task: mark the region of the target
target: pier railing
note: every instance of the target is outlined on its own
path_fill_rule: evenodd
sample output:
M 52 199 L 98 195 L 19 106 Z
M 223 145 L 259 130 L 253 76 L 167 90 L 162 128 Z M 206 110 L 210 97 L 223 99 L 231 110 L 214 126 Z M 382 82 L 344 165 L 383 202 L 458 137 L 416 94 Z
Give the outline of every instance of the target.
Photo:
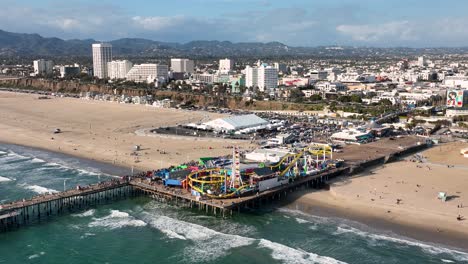
M 320 188 L 331 179 L 342 175 L 352 175 L 368 167 L 388 162 L 423 149 L 426 145 L 417 145 L 398 150 L 388 156 L 377 157 L 371 160 L 363 161 L 357 164 L 332 169 L 313 175 L 297 178 L 293 182 L 260 192 L 254 193 L 244 196 L 226 199 L 215 199 L 197 196 L 193 196 L 188 190 L 169 187 L 157 182 L 153 182 L 142 175 L 132 178 L 125 177 L 120 180 L 113 179 L 109 181 L 56 193 L 50 193 L 36 196 L 31 198 L 0 205 L 0 231 L 6 231 L 45 217 L 62 213 L 80 210 L 105 202 L 142 194 L 157 198 L 163 201 L 201 210 L 218 215 L 232 215 L 232 211 L 239 211 L 243 208 L 256 208 L 267 200 L 279 200 L 289 193 L 300 188 Z

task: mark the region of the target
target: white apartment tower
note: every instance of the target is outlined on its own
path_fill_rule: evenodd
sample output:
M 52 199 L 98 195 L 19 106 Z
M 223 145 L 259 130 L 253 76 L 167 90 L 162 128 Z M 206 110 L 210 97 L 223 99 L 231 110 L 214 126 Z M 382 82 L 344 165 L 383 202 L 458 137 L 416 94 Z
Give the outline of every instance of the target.
M 234 69 L 234 61 L 226 58 L 227 59 L 221 59 L 219 62 L 219 71 L 222 72 L 228 72 Z
M 193 60 L 185 59 L 180 59 L 174 58 L 176 59 L 171 59 L 171 69 L 173 72 L 177 72 L 190 73 L 190 74 L 194 72 L 194 62 Z
M 427 65 L 427 64 L 426 60 L 424 56 L 420 56 L 419 58 L 418 56 L 418 65 L 419 67 L 423 67 Z
M 274 68 L 275 68 L 279 71 L 277 72 L 287 73 L 287 65 L 283 63 L 281 63 L 275 62 L 274 64 Z
M 97 44 L 92 44 L 93 62 L 93 66 L 94 76 L 99 78 L 102 79 L 109 77 L 108 70 L 108 62 L 112 61 L 112 45 L 107 43 L 99 43 Z
M 134 65 L 131 69 L 127 74 L 126 78 L 131 81 L 138 82 L 147 82 L 149 83 L 157 81 L 158 82 L 163 82 L 167 80 L 168 76 L 168 65 L 150 64 L 141 64 L 139 65 Z
M 257 87 L 258 85 L 258 68 L 249 66 L 247 66 L 245 70 L 246 80 L 246 87 Z
M 112 79 L 125 79 L 127 75 L 127 74 L 131 69 L 133 67 L 133 63 L 127 60 L 116 60 L 118 61 L 114 61 L 108 62 L 108 70 L 109 78 Z
M 270 66 L 266 66 L 262 65 L 262 66 L 258 68 L 258 86 L 260 91 L 263 91 L 277 88 L 278 86 L 278 70 L 275 68 Z
M 38 60 L 34 60 L 33 62 L 34 70 L 34 74 L 37 75 L 44 75 L 51 74 L 53 71 L 53 66 L 54 68 L 53 61 L 49 60 L 40 59 Z
M 264 92 L 266 90 L 277 88 L 278 84 L 278 70 L 274 67 L 263 65 L 258 66 L 260 67 L 253 67 L 247 66 L 245 70 L 246 78 L 246 87 L 258 87 L 260 91 Z

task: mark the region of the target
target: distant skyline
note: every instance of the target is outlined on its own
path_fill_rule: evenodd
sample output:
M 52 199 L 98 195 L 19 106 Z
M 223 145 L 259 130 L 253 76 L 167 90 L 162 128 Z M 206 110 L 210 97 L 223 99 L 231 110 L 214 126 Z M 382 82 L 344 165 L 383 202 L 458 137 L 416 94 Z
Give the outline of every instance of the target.
M 403 46 L 408 47 L 449 47 L 468 46 L 468 1 L 452 0 L 329 0 L 325 1 L 305 0 L 172 0 L 168 1 L 128 0 L 101 1 L 79 0 L 62 1 L 52 0 L 37 1 L 33 0 L 0 0 L 0 28 L 7 31 L 26 33 L 37 33 L 47 37 L 57 37 L 67 39 L 84 39 L 91 38 L 104 41 L 122 38 L 144 38 L 168 42 L 187 42 L 195 40 L 214 40 L 238 42 L 263 42 L 278 41 L 291 46 L 339 45 L 385 47 Z

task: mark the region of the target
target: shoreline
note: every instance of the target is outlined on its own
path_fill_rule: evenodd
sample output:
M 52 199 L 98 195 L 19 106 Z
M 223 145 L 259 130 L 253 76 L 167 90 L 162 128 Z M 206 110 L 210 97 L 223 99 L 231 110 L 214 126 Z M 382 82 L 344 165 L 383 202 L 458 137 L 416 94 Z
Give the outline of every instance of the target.
M 438 232 L 422 225 L 416 223 L 397 221 L 380 217 L 376 214 L 371 213 L 363 207 L 346 206 L 346 204 L 340 205 L 332 200 L 333 195 L 329 191 L 323 190 L 300 190 L 288 195 L 287 198 L 279 202 L 280 208 L 284 208 L 292 210 L 297 210 L 303 213 L 313 216 L 337 218 L 344 220 L 353 222 L 358 225 L 363 225 L 370 228 L 372 234 L 382 234 L 394 238 L 405 238 L 414 239 L 429 245 L 442 246 L 446 247 L 450 249 L 468 253 L 468 235 L 455 232 L 455 230 L 447 229 L 442 232 Z M 20 152 L 26 152 L 30 153 L 35 151 L 44 153 L 50 155 L 54 158 L 62 158 L 75 159 L 93 165 L 90 167 L 100 169 L 102 172 L 107 173 L 102 167 L 118 170 L 129 170 L 129 168 L 68 154 L 29 146 L 0 142 L 0 147 L 10 148 L 13 147 L 13 151 L 20 149 Z M 316 197 L 309 197 L 312 193 Z
M 468 231 L 460 232 L 448 225 L 438 231 L 431 228 L 429 224 L 424 224 L 424 221 L 430 221 L 430 219 L 421 219 L 418 222 L 413 219 L 408 219 L 404 220 L 391 217 L 385 218 L 368 207 L 349 202 L 349 197 L 347 201 L 341 201 L 337 199 L 327 190 L 302 190 L 288 195 L 285 200 L 280 202 L 280 207 L 292 210 L 296 210 L 311 216 L 338 218 L 364 225 L 381 234 L 396 238 L 402 237 L 416 240 L 430 245 L 434 244 L 447 247 L 451 249 L 468 253 Z M 379 210 L 382 208 L 373 208 Z M 321 195 L 319 198 L 317 194 Z
M 50 153 L 56 153 L 57 157 L 69 157 L 114 167 L 119 167 L 129 172 L 131 167 L 148 170 L 171 165 L 209 155 L 214 156 L 232 152 L 225 147 L 230 143 L 221 142 L 155 138 L 135 135 L 135 131 L 140 128 L 180 122 L 187 119 L 187 113 L 162 109 L 149 111 L 144 107 L 123 107 L 116 104 L 84 103 L 76 99 L 35 100 L 31 95 L 16 95 L 12 98 L 0 91 L 0 128 L 3 132 L 0 140 L 3 144 L 41 150 Z M 315 197 L 318 192 L 297 192 L 280 203 L 288 202 L 295 210 L 296 205 L 314 215 L 327 214 L 353 220 L 384 230 L 390 229 L 398 233 L 424 241 L 433 241 L 458 248 L 463 244 L 463 249 L 468 252 L 468 228 L 462 227 L 463 234 L 450 225 L 455 225 L 453 221 L 440 221 L 443 233 L 427 227 L 425 221 L 430 221 L 434 211 L 453 214 L 453 208 L 447 208 L 458 202 L 447 204 L 445 208 L 435 205 L 432 211 L 426 212 L 423 206 L 428 196 L 434 199 L 438 191 L 447 190 L 454 195 L 458 189 L 453 185 L 467 186 L 464 178 L 454 174 L 454 183 L 447 189 L 442 188 L 430 189 L 430 177 L 420 178 L 426 174 L 433 173 L 443 175 L 442 168 L 432 168 L 432 172 L 420 168 L 416 170 L 413 163 L 406 163 L 417 175 L 412 175 L 402 167 L 390 173 L 391 178 L 384 175 L 375 180 L 373 175 L 357 178 L 340 178 L 343 184 L 342 193 L 340 198 L 323 191 Z M 387 214 L 387 204 L 395 204 L 395 198 L 403 198 L 403 208 L 414 208 L 415 210 L 406 212 L 415 215 L 416 219 L 407 219 L 404 211 L 400 207 L 391 209 L 391 214 Z M 143 146 L 138 158 L 131 154 L 135 145 Z M 52 134 L 53 128 L 62 128 L 63 133 Z M 419 191 L 415 196 L 416 183 L 423 184 Z M 356 201 L 356 188 L 361 197 L 361 204 Z M 375 194 L 383 199 L 370 203 Z M 401 190 L 409 195 L 403 197 L 397 196 Z M 395 184 L 395 180 L 402 181 L 403 177 L 406 184 Z M 379 196 L 372 185 L 378 184 Z M 192 117 L 203 116 L 199 113 L 194 112 Z M 432 186 L 444 183 L 431 181 Z M 384 188 L 383 183 L 389 183 L 389 188 Z M 391 167 L 397 161 L 384 166 Z M 353 181 L 352 185 L 342 180 Z M 455 174 L 456 169 L 450 169 Z
M 131 168 L 114 164 L 102 161 L 79 156 L 57 151 L 50 150 L 44 148 L 31 146 L 0 141 L 0 148 L 5 148 L 10 150 L 20 155 L 24 154 L 32 156 L 36 158 L 45 159 L 58 159 L 67 163 L 67 161 L 78 161 L 79 165 L 87 166 L 91 168 L 99 169 L 102 173 L 110 175 L 119 177 L 127 175 L 131 173 Z M 138 173 L 139 171 L 134 168 L 134 172 Z M 49 162 L 55 162 L 54 160 Z
M 223 116 L 222 114 L 202 112 L 189 112 L 181 110 L 160 108 L 150 108 L 143 105 L 130 105 L 84 100 L 73 98 L 53 98 L 49 100 L 38 100 L 35 95 L 4 92 L 0 92 L 0 141 L 9 144 L 23 145 L 99 161 L 118 166 L 137 169 L 146 171 L 175 165 L 208 156 L 221 156 L 231 153 L 228 147 L 235 144 L 248 148 L 253 144 L 247 141 L 232 141 L 228 142 L 211 139 L 188 138 L 184 140 L 177 138 L 142 135 L 139 131 L 156 127 L 176 125 L 180 123 L 206 118 L 213 119 Z M 62 133 L 56 134 L 52 133 L 56 128 L 60 128 Z M 137 145 L 142 148 L 137 153 L 134 149 Z

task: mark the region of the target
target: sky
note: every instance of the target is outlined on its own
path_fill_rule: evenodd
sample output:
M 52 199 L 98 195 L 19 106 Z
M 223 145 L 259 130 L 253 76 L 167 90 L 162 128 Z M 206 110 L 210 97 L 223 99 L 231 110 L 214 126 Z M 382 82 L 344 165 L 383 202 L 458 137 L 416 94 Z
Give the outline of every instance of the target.
M 28 33 L 37 33 L 46 37 L 57 37 L 65 39 L 93 39 L 105 41 L 121 38 L 143 38 L 161 41 L 186 43 L 195 40 L 214 40 L 238 42 L 265 42 L 278 41 L 291 46 L 310 46 L 335 45 L 385 47 L 451 47 L 468 46 L 468 1 L 463 0 L 223 0 L 66 0 L 0 0 L 0 29 L 13 32 Z

